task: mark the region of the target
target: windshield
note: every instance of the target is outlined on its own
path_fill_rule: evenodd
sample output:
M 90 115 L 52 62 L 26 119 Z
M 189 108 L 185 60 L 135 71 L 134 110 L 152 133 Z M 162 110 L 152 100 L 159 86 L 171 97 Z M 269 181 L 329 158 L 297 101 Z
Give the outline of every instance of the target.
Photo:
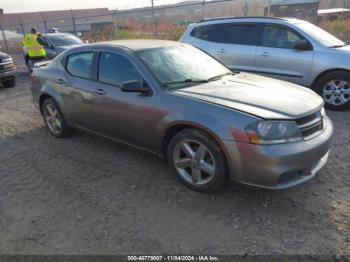
M 48 36 L 55 46 L 61 46 L 76 45 L 84 43 L 78 38 L 72 35 L 60 35 L 54 36 L 50 35 L 52 36 Z
M 190 85 L 194 85 L 209 81 L 215 77 L 230 74 L 232 74 L 232 72 L 213 58 L 201 51 L 191 46 L 179 45 L 172 46 L 168 46 L 143 50 L 136 52 L 136 54 L 147 66 L 161 84 L 166 87 L 178 88 Z
M 310 23 L 301 23 L 295 25 L 298 27 L 322 45 L 328 47 L 338 47 L 346 45 L 346 43 L 342 41 L 326 31 Z

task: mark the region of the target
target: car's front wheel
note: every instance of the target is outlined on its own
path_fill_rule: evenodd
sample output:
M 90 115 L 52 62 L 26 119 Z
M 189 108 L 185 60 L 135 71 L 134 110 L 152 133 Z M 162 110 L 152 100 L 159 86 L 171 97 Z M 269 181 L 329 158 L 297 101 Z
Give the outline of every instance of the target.
M 10 88 L 14 87 L 16 83 L 15 78 L 11 78 L 13 79 L 3 81 L 2 83 L 5 88 Z
M 66 137 L 70 133 L 70 129 L 66 123 L 64 119 L 61 111 L 54 99 L 50 98 L 48 98 L 43 102 L 42 107 L 42 113 L 46 127 L 53 136 L 60 138 Z
M 220 189 L 227 185 L 228 179 L 228 174 L 226 160 L 224 155 L 219 145 L 211 136 L 200 130 L 190 128 L 192 129 L 185 129 L 174 136 L 169 143 L 167 155 L 169 163 L 172 168 L 181 182 L 193 190 L 201 192 L 212 192 Z
M 333 110 L 342 110 L 346 109 L 350 107 L 350 73 L 342 71 L 336 71 L 325 75 L 316 83 L 315 87 L 315 91 L 324 98 L 326 108 Z

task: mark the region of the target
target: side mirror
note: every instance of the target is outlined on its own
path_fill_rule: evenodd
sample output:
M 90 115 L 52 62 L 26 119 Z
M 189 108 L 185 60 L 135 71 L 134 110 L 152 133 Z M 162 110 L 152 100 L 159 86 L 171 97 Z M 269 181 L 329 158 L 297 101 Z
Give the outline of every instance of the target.
M 313 50 L 313 48 L 311 44 L 306 40 L 304 39 L 305 40 L 300 40 L 296 41 L 293 45 L 293 49 L 304 51 L 311 50 Z
M 143 82 L 144 81 L 135 80 L 131 80 L 123 83 L 121 89 L 124 92 L 136 93 L 145 94 L 150 94 L 151 92 L 150 88 L 147 87 Z

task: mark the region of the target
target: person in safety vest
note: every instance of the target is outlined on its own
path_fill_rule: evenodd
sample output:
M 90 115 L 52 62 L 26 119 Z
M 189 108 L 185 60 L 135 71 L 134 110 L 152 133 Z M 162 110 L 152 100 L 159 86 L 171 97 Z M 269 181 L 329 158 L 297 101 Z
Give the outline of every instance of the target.
M 44 40 L 42 35 L 40 34 L 36 28 L 31 28 L 30 33 L 26 34 L 23 41 L 23 46 L 25 53 L 26 62 L 31 72 L 36 62 L 44 61 L 46 58 L 46 52 L 43 46 L 45 45 L 45 40 Z

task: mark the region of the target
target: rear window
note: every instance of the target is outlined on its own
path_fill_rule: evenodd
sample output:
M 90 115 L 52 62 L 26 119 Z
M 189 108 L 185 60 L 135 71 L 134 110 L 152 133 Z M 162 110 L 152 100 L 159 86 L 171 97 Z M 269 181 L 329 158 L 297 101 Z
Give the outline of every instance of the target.
M 223 40 L 222 42 L 230 44 L 247 45 L 257 45 L 258 41 L 258 26 L 253 24 L 230 24 L 227 28 L 227 29 L 224 33 Z
M 93 56 L 93 52 L 83 52 L 85 53 L 81 53 L 73 54 L 68 56 L 66 68 L 69 73 L 74 76 L 81 78 L 89 79 L 91 75 Z
M 220 42 L 220 39 L 225 29 L 225 24 L 214 24 L 212 25 L 206 25 L 195 27 L 191 32 L 191 36 L 200 39 L 213 42 Z

